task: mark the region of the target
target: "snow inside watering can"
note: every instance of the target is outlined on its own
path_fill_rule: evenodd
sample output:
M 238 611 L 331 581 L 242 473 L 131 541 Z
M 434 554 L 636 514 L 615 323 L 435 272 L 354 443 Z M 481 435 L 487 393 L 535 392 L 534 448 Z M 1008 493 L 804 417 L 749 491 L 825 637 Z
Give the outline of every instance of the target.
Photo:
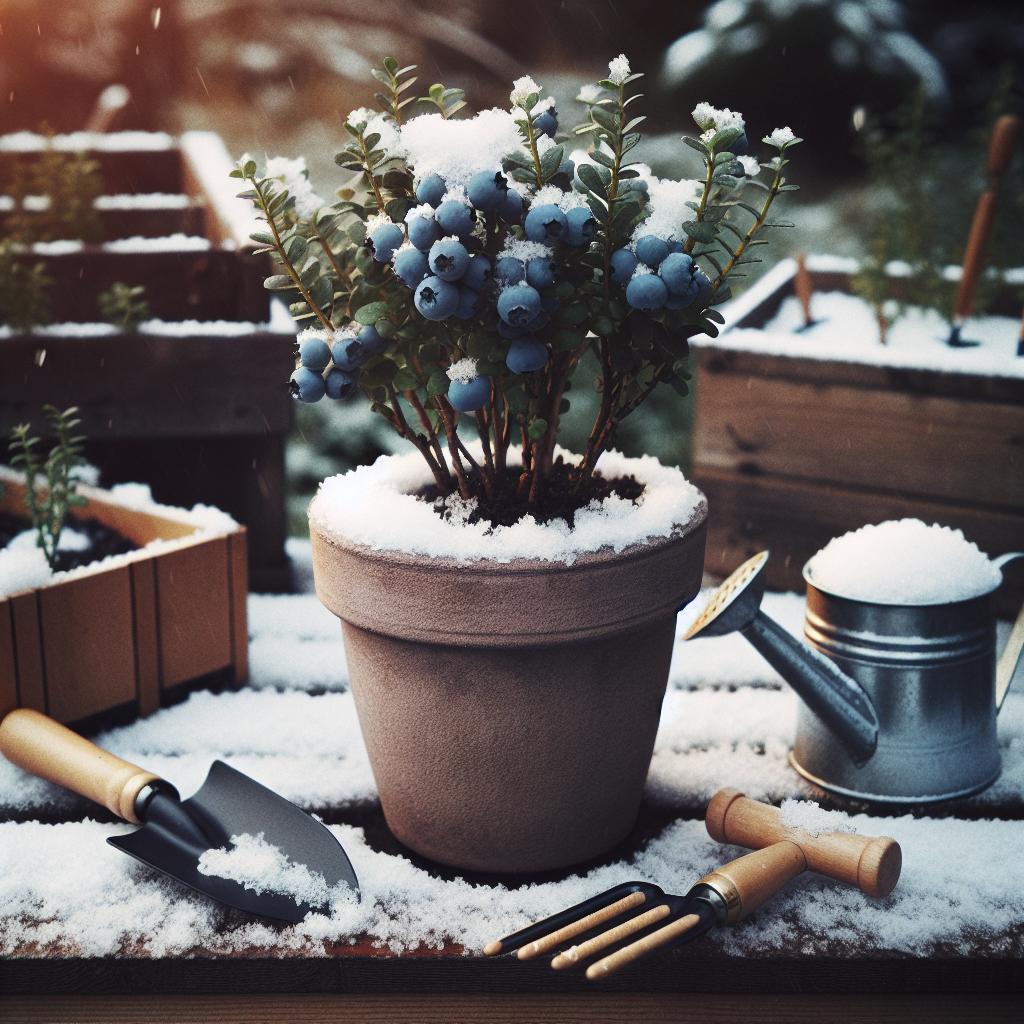
M 803 699 L 791 762 L 798 773 L 827 790 L 863 799 L 913 803 L 948 799 L 976 792 L 991 784 L 1001 771 L 995 721 L 1024 646 L 1024 610 L 997 664 L 994 594 L 1002 581 L 1002 568 L 1022 552 L 990 560 L 958 531 L 906 520 L 866 527 L 835 540 L 810 560 L 804 571 L 807 588 L 805 635 L 811 646 L 803 645 L 759 611 L 767 552 L 748 561 L 721 586 L 687 634 L 687 638 L 741 631 Z

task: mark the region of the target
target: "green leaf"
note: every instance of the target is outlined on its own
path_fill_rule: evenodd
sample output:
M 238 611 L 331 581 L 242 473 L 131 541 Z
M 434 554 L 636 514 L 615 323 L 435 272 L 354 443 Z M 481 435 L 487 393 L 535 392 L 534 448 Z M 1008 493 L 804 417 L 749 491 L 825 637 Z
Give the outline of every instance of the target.
M 393 383 L 396 389 L 400 391 L 415 390 L 419 385 L 419 381 L 415 373 L 407 368 L 403 368 L 396 373 L 393 379 Z
M 265 289 L 275 291 L 287 290 L 295 287 L 294 283 L 290 277 L 286 275 L 279 274 L 268 276 L 263 283 Z
M 445 371 L 438 369 L 433 372 L 428 379 L 427 384 L 427 395 L 432 396 L 440 394 L 446 394 L 450 381 Z
M 354 318 L 357 322 L 363 325 L 372 325 L 387 312 L 387 303 L 378 301 L 370 303 L 361 307 L 355 311 Z
M 588 190 L 604 198 L 608 197 L 605 185 L 600 176 L 596 167 L 590 164 L 582 164 L 577 169 L 577 175 Z
M 700 242 L 707 243 L 714 241 L 717 235 L 717 230 L 714 224 L 706 222 L 689 221 L 683 223 L 682 227 L 689 237 L 693 238 Z
M 563 159 L 563 148 L 560 144 L 548 150 L 543 156 L 541 160 L 541 174 L 545 181 L 552 177 L 557 171 Z
M 546 420 L 537 418 L 530 422 L 528 426 L 527 433 L 530 439 L 535 441 L 539 440 L 544 436 L 548 429 L 548 424 Z

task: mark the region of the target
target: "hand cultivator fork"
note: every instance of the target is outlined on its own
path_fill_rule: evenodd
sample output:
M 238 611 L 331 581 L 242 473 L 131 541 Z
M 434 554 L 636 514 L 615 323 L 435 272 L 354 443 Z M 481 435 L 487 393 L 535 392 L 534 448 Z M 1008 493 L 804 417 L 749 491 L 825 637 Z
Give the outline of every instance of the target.
M 831 832 L 818 835 L 785 826 L 780 810 L 749 799 L 733 789 L 722 789 L 711 799 L 706 816 L 707 831 L 717 841 L 755 848 L 753 852 L 730 862 L 702 877 L 684 896 L 668 894 L 655 884 L 639 881 L 626 882 L 486 946 L 486 955 L 516 952 L 521 961 L 555 953 L 550 966 L 556 970 L 570 969 L 598 956 L 585 971 L 589 980 L 601 979 L 657 949 L 689 942 L 719 925 L 736 923 L 754 911 L 803 870 L 811 870 L 857 886 L 868 895 L 884 899 L 897 884 L 902 864 L 900 846 L 890 838 Z

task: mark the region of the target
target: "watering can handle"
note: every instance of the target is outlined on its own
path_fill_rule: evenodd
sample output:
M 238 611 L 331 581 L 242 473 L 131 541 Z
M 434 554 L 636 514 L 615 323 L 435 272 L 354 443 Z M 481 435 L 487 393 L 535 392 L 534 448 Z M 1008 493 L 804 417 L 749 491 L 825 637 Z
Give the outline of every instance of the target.
M 1024 606 L 1018 614 L 1006 644 L 997 664 L 995 700 L 997 713 L 1001 707 L 1005 699 L 1024 648 Z M 1000 569 L 1013 560 L 1024 557 L 1024 552 L 1012 552 L 992 560 L 993 565 Z

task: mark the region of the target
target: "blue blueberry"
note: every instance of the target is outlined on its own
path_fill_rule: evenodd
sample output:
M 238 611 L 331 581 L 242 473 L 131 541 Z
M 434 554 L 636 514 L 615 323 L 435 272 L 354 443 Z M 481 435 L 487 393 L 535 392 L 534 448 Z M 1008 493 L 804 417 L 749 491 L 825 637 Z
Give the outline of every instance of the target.
M 550 107 L 538 115 L 533 120 L 533 125 L 536 133 L 546 135 L 554 138 L 558 125 L 557 113 L 554 107 Z
M 325 384 L 326 397 L 336 400 L 345 399 L 355 388 L 358 381 L 358 371 L 352 372 L 346 372 L 333 367 L 326 375 Z
M 698 269 L 695 273 L 694 278 L 698 286 L 698 291 L 695 302 L 700 309 L 706 309 L 711 304 L 715 294 L 711 281 L 707 275 L 702 270 Z
M 564 235 L 567 223 L 565 215 L 559 207 L 550 203 L 540 205 L 531 209 L 526 215 L 524 226 L 526 237 L 531 241 L 548 244 L 559 241 Z
M 527 285 L 513 285 L 502 291 L 498 297 L 497 308 L 500 318 L 506 323 L 514 327 L 524 325 L 529 322 L 541 312 L 541 305 L 540 296 L 536 289 Z
M 468 267 L 470 260 L 468 252 L 463 244 L 456 239 L 447 238 L 436 242 L 431 246 L 428 256 L 428 263 L 430 271 L 438 277 L 445 281 L 455 281 L 460 279 Z
M 430 276 L 423 280 L 415 290 L 414 303 L 417 309 L 425 319 L 436 321 L 443 320 L 454 313 L 459 303 L 459 291 L 458 287 L 435 276 Z
M 416 248 L 407 248 L 399 251 L 394 259 L 394 270 L 399 279 L 410 288 L 415 288 L 428 273 L 428 265 L 427 256 Z
M 628 282 L 635 271 L 638 264 L 637 256 L 631 251 L 627 249 L 620 249 L 613 252 L 610 259 L 611 275 L 612 281 L 621 284 Z
M 332 357 L 335 367 L 347 373 L 351 373 L 357 370 L 369 357 L 369 353 L 365 351 L 363 344 L 358 337 L 344 335 L 332 345 Z
M 532 373 L 542 368 L 548 362 L 548 351 L 546 345 L 536 339 L 521 337 L 512 341 L 506 356 L 506 364 L 509 370 L 516 374 Z
M 435 215 L 437 222 L 445 234 L 463 237 L 471 234 L 475 223 L 475 219 L 471 208 L 458 200 L 446 200 L 438 207 Z
M 375 326 L 366 324 L 358 333 L 357 337 L 362 347 L 364 360 L 378 355 L 384 352 L 388 346 L 388 340 L 380 335 Z
M 447 188 L 445 181 L 440 175 L 434 173 L 421 180 L 416 187 L 416 197 L 420 203 L 426 203 L 436 208 L 440 205 Z
M 409 241 L 418 249 L 422 251 L 429 250 L 430 246 L 440 237 L 440 230 L 434 217 L 419 215 L 407 221 L 407 229 Z
M 558 171 L 559 175 L 563 174 L 569 179 L 571 188 L 571 182 L 575 175 L 575 162 L 568 157 L 565 157 L 559 166 Z
M 676 295 L 670 292 L 665 303 L 665 308 L 671 310 L 677 310 L 689 308 L 693 303 L 699 289 L 697 283 L 693 281 L 690 290 L 683 294 Z
M 455 409 L 461 412 L 473 412 L 483 407 L 490 400 L 491 384 L 489 376 L 482 375 L 473 378 L 467 382 L 457 381 L 451 381 L 447 392 L 448 400 Z
M 401 228 L 397 225 L 392 223 L 387 223 L 378 227 L 370 234 L 368 241 L 374 260 L 383 263 L 390 262 L 395 250 L 404 242 L 404 235 Z
M 729 147 L 729 151 L 738 156 L 747 154 L 749 147 L 748 139 L 745 130 L 740 135 Z
M 478 292 L 471 288 L 461 285 L 458 287 L 459 297 L 458 305 L 453 315 L 457 318 L 463 320 L 468 320 L 473 318 L 477 314 L 479 307 L 479 301 L 480 297 Z
M 654 274 L 644 274 L 632 278 L 626 289 L 626 301 L 633 308 L 645 311 L 652 311 L 663 308 L 668 298 L 668 291 L 663 281 Z
M 498 210 L 499 216 L 508 223 L 519 223 L 522 218 L 524 206 L 524 202 L 522 196 L 510 188 L 502 200 Z
M 634 249 L 638 261 L 645 264 L 653 269 L 657 268 L 665 257 L 669 254 L 669 245 L 665 240 L 654 235 L 646 235 L 637 240 Z
M 478 209 L 485 212 L 491 212 L 499 209 L 509 189 L 508 182 L 504 175 L 499 171 L 482 171 L 473 175 L 468 181 L 466 191 L 470 202 Z
M 508 285 L 521 283 L 525 278 L 525 265 L 523 261 L 517 258 L 509 256 L 502 256 L 496 260 L 493 276 L 497 282 Z
M 684 245 L 681 241 L 675 240 L 671 240 L 669 243 L 669 254 L 676 253 L 680 253 L 684 252 Z
M 330 347 L 323 338 L 313 335 L 299 339 L 299 359 L 302 366 L 317 372 L 322 372 L 330 361 Z
M 470 257 L 468 266 L 461 280 L 462 284 L 477 291 L 482 290 L 492 278 L 492 265 L 490 260 L 482 254 L 477 254 Z
M 537 289 L 550 288 L 554 283 L 554 270 L 551 259 L 547 257 L 533 257 L 526 262 L 526 280 L 528 284 Z
M 589 244 L 596 237 L 597 223 L 589 207 L 580 207 L 570 210 L 567 215 L 566 242 L 571 246 L 581 246 Z
M 305 403 L 315 403 L 324 397 L 325 391 L 325 384 L 323 376 L 319 373 L 305 366 L 299 366 L 292 374 L 290 378 L 290 387 L 293 398 Z
M 638 192 L 647 194 L 649 190 L 649 186 L 647 181 L 638 177 L 636 178 L 626 179 L 619 182 L 618 190 L 620 194 L 632 192 Z
M 661 263 L 658 269 L 658 273 L 666 285 L 670 293 L 677 296 L 681 296 L 691 293 L 696 294 L 696 287 L 693 280 L 696 267 L 691 256 L 684 253 L 669 253 Z

